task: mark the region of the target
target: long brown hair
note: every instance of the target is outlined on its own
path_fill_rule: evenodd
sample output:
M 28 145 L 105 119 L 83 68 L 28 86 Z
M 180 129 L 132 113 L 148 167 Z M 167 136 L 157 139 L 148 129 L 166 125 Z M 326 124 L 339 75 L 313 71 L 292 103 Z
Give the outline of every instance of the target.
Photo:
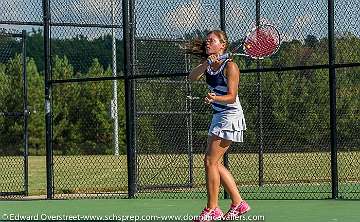
M 204 39 L 200 37 L 197 37 L 193 39 L 188 43 L 185 46 L 186 53 L 194 55 L 198 57 L 205 58 L 207 58 L 208 55 L 206 53 L 206 44 L 205 39 Z M 210 35 L 211 34 L 215 34 L 219 39 L 221 43 L 225 43 L 225 47 L 224 51 L 226 51 L 228 47 L 229 43 L 228 44 L 228 39 L 227 35 L 224 31 L 220 30 L 211 30 L 213 31 L 209 31 L 206 36 Z

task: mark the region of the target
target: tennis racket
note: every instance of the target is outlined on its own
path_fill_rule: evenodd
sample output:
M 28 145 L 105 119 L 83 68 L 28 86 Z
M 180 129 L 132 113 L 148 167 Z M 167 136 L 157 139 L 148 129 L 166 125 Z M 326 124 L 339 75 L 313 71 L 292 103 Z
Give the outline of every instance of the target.
M 272 55 L 276 53 L 279 49 L 281 40 L 279 31 L 273 26 L 268 24 L 265 24 L 258 26 L 251 30 L 246 36 L 244 40 L 241 44 L 234 47 L 231 51 L 219 56 L 219 60 L 224 60 L 233 56 L 246 56 L 255 59 L 263 59 Z M 212 63 L 208 59 L 209 64 Z

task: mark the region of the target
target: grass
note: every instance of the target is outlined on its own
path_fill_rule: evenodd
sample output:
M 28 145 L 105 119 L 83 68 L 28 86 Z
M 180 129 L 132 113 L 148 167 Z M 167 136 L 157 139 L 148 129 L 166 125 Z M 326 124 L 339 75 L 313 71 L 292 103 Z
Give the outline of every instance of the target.
M 331 196 L 331 186 L 330 153 L 281 153 L 277 154 L 264 154 L 264 186 L 258 187 L 258 154 L 229 154 L 230 169 L 241 188 L 241 192 L 251 198 L 261 196 L 265 198 L 274 195 L 281 198 L 292 198 L 291 193 L 308 193 L 307 198 L 325 198 Z M 126 156 L 96 155 L 92 156 L 54 156 L 54 170 L 55 176 L 54 180 L 55 194 L 94 193 L 114 192 L 127 193 L 127 163 Z M 189 185 L 189 177 L 188 160 L 187 155 L 138 155 L 138 185 L 140 190 L 145 191 L 147 186 L 164 185 Z M 338 154 L 340 192 L 349 193 L 354 191 L 360 193 L 360 152 L 344 152 Z M 0 157 L 0 188 L 22 189 L 21 185 L 14 183 L 18 181 L 22 182 L 22 157 Z M 29 156 L 29 195 L 46 195 L 46 165 L 44 156 Z M 178 192 L 198 192 L 200 197 L 205 197 L 204 170 L 202 166 L 203 155 L 194 155 L 193 186 L 189 188 L 178 189 Z M 147 195 L 157 195 L 151 192 Z M 166 193 L 166 189 L 161 190 Z

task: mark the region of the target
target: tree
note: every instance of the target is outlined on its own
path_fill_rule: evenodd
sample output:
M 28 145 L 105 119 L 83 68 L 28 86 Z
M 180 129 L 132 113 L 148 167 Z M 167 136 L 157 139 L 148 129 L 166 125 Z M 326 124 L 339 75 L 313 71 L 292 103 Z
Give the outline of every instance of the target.
M 53 99 L 54 149 L 61 153 L 66 155 L 85 154 L 113 154 L 113 121 L 110 115 L 110 108 L 112 96 L 112 81 L 101 81 L 97 82 L 91 82 L 67 84 L 56 85 L 53 89 Z M 123 96 L 124 92 L 123 82 L 119 81 L 118 88 L 118 98 L 120 98 L 118 102 L 119 130 L 120 153 L 125 153 L 125 113 Z M 72 77 L 74 71 L 67 58 L 54 57 L 53 72 L 54 78 L 67 79 Z M 84 74 L 78 73 L 77 78 L 88 77 L 92 77 L 111 76 L 111 69 L 104 70 L 98 60 L 94 60 L 89 72 Z
M 22 69 L 21 56 L 17 55 L 8 61 L 5 65 L 3 63 L 0 67 L 0 95 L 1 99 L 0 106 L 0 111 L 9 113 L 22 113 L 23 109 L 23 102 Z M 1 120 L 0 137 L 0 152 L 12 155 L 20 155 L 23 151 L 23 121 L 22 117 L 18 116 L 6 116 L 8 117 L 1 116 L 0 118 L 5 118 Z
M 55 85 L 52 90 L 52 102 L 53 146 L 54 150 L 61 151 L 62 154 L 79 153 L 81 152 L 77 144 L 81 141 L 81 133 L 76 117 L 77 115 L 75 107 L 79 98 L 79 88 L 80 88 L 78 84 L 64 84 L 60 85 Z M 66 57 L 62 58 L 55 56 L 54 61 L 53 59 L 52 74 L 54 79 L 68 79 L 74 77 L 74 72 L 73 68 L 69 63 Z
M 33 59 L 28 59 L 27 64 L 27 69 L 28 91 L 28 104 L 30 113 L 29 120 L 28 131 L 29 129 L 29 155 L 45 155 L 45 123 L 44 118 L 45 114 L 44 111 L 44 77 L 38 72 L 36 64 Z

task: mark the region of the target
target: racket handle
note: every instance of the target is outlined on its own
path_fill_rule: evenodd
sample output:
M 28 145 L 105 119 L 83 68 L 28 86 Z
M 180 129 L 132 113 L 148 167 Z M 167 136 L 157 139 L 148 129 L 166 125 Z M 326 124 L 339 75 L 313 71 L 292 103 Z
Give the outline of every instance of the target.
M 221 60 L 225 60 L 229 58 L 230 58 L 230 54 L 229 53 L 225 53 L 225 54 L 219 56 L 220 61 Z
M 221 55 L 218 57 L 219 58 L 217 59 L 222 61 L 227 59 L 230 58 L 230 54 L 228 53 L 226 53 Z M 212 63 L 213 62 L 209 59 L 207 59 L 208 64 L 211 65 Z

